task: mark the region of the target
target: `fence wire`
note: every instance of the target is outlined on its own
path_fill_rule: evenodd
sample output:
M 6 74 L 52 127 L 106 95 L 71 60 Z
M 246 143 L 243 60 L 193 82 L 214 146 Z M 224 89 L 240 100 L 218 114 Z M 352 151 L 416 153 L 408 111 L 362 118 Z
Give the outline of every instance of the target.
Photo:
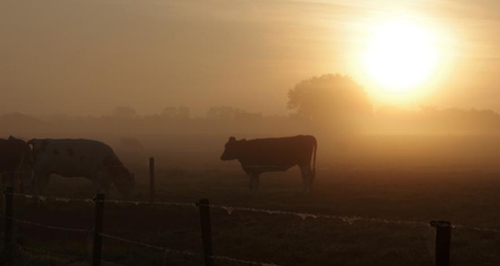
M 497 233 L 500 234 L 500 229 L 493 228 L 479 227 L 468 226 L 457 224 L 452 224 L 452 228 L 455 229 L 460 229 L 476 231 L 485 232 Z
M 184 251 L 166 248 L 136 241 L 124 238 L 103 233 L 99 233 L 100 236 L 130 244 L 131 244 L 161 251 L 165 252 L 164 259 L 165 264 L 168 257 L 167 254 L 177 254 L 190 256 L 195 257 L 205 257 L 202 254 L 188 251 Z M 74 232 L 87 233 L 91 233 L 95 230 L 80 229 L 60 227 L 54 226 L 50 226 L 32 222 L 18 219 L 11 217 L 6 217 L 18 223 L 20 223 L 55 230 L 69 231 Z M 245 264 L 249 265 L 272 266 L 283 266 L 278 264 L 270 263 L 266 263 L 254 261 L 244 260 L 239 259 L 226 256 L 209 256 L 216 260 L 223 260 L 231 262 Z M 1 215 L 0 216 L 1 217 L 5 218 L 5 216 Z
M 21 248 L 31 253 L 42 254 L 53 256 L 66 257 L 67 257 L 69 261 L 64 264 L 69 265 L 79 261 L 86 261 L 90 258 L 89 257 L 88 255 L 84 256 L 85 255 L 70 254 L 72 255 L 65 254 L 58 252 L 43 250 L 35 248 L 24 246 Z M 68 258 L 72 257 L 71 258 L 71 259 Z
M 6 217 L 2 215 L 0 217 L 9 219 L 18 223 L 25 224 L 38 227 L 54 230 L 68 231 L 73 232 L 86 233 L 90 233 L 94 231 L 89 229 L 84 229 L 70 228 L 54 226 L 46 225 L 29 221 L 17 219 L 12 217 Z
M 101 259 L 100 261 L 103 263 L 112 265 L 125 266 L 126 266 L 126 265 L 114 262 L 103 260 Z
M 15 197 L 23 197 L 27 199 L 35 199 L 39 201 L 53 200 L 55 201 L 68 203 L 69 202 L 79 202 L 90 203 L 94 203 L 94 200 L 89 198 L 75 198 L 59 197 L 51 196 L 33 195 L 29 194 L 11 193 L 4 192 L 4 194 L 9 195 L 11 195 Z
M 160 205 L 175 206 L 196 207 L 195 203 L 170 202 L 156 201 L 142 201 L 122 200 L 112 199 L 102 200 L 98 200 L 87 198 L 69 198 L 65 197 L 45 196 L 25 194 L 15 193 L 4 193 L 12 195 L 16 197 L 23 197 L 29 199 L 35 199 L 39 201 L 53 200 L 58 202 L 62 202 L 66 203 L 71 202 L 80 202 L 94 204 L 92 203 L 98 202 L 118 204 L 129 204 L 138 206 L 139 205 Z
M 206 206 L 208 206 L 214 209 L 220 209 L 226 211 L 229 215 L 236 211 L 241 211 L 259 213 L 263 213 L 271 215 L 284 215 L 298 217 L 305 221 L 307 218 L 316 219 L 328 219 L 341 221 L 351 225 L 357 222 L 365 222 L 411 226 L 429 226 L 429 222 L 413 220 L 378 218 L 374 218 L 358 216 L 319 214 L 278 210 L 265 209 L 250 207 L 239 207 L 224 205 L 217 205 L 211 204 Z M 169 206 L 194 207 L 201 205 L 196 203 L 175 202 L 155 201 L 141 201 L 125 200 L 109 199 L 111 200 L 98 201 L 100 202 L 118 204 L 145 205 L 158 205 Z M 23 197 L 29 199 L 36 199 L 40 201 L 52 200 L 65 203 L 72 202 L 82 202 L 90 204 L 94 204 L 97 200 L 88 198 L 73 198 L 49 196 L 34 195 L 14 193 L 4 193 L 19 197 Z M 452 224 L 452 228 L 485 232 L 497 233 L 500 234 L 500 229 L 484 227 L 470 226 L 459 224 Z
M 338 220 L 347 223 L 351 225 L 358 221 L 367 222 L 373 222 L 389 224 L 409 225 L 414 226 L 429 226 L 429 223 L 427 222 L 408 220 L 398 220 L 379 218 L 369 218 L 357 216 L 328 215 L 326 214 L 317 214 L 297 212 L 277 210 L 262 209 L 250 207 L 238 207 L 219 205 L 207 205 L 212 208 L 225 210 L 229 215 L 234 211 L 245 211 L 250 212 L 263 213 L 273 215 L 285 215 L 299 217 L 303 220 L 305 220 L 308 218 L 318 219 L 318 218 Z
M 181 254 L 181 255 L 196 256 L 198 257 L 203 255 L 196 253 L 191 252 L 165 248 L 163 247 L 153 245 L 140 242 L 123 238 L 121 237 L 111 235 L 103 233 L 99 233 L 100 236 L 107 238 L 119 241 L 126 243 L 132 244 L 145 247 L 148 248 L 166 252 L 166 253 Z
M 149 201 L 137 201 L 119 200 L 105 200 L 101 201 L 95 201 L 98 202 L 108 203 L 121 204 L 133 204 L 137 206 L 138 205 L 159 205 L 176 206 L 195 207 L 196 207 L 196 203 L 187 203 L 169 202 Z
M 98 233 L 103 237 L 107 238 L 112 239 L 126 243 L 144 247 L 161 251 L 165 253 L 164 259 L 164 263 L 166 263 L 167 255 L 169 253 L 173 254 L 177 254 L 190 256 L 195 257 L 205 257 L 203 254 L 187 251 L 176 250 L 153 245 L 140 242 L 119 237 L 102 233 Z M 223 260 L 238 263 L 250 265 L 271 266 L 282 266 L 277 264 L 271 263 L 266 263 L 254 261 L 244 260 L 234 258 L 226 256 L 207 256 L 216 260 Z
M 231 257 L 223 256 L 208 256 L 216 260 L 223 260 L 235 263 L 245 264 L 250 265 L 271 266 L 284 266 L 272 263 L 267 263 L 251 261 L 246 260 L 236 259 Z

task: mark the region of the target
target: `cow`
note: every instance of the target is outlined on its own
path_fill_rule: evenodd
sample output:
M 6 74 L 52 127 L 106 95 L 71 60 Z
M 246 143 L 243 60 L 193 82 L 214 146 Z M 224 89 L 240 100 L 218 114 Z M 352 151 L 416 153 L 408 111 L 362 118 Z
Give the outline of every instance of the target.
M 33 139 L 28 142 L 32 147 L 34 161 L 32 187 L 33 190 L 43 194 L 48 184 L 51 174 L 56 174 L 65 177 L 84 177 L 93 181 L 94 188 L 96 192 L 107 192 L 111 185 L 114 184 L 122 195 L 127 198 L 131 196 L 135 181 L 134 175 L 127 170 L 111 148 L 107 145 L 101 142 L 83 139 Z
M 2 187 L 9 186 L 15 187 L 19 183 L 21 192 L 24 190 L 23 181 L 29 179 L 31 175 L 31 169 L 33 162 L 30 147 L 25 141 L 10 136 L 8 139 L 0 139 L 0 174 L 2 177 Z
M 315 171 L 317 142 L 314 136 L 306 135 L 300 135 L 291 137 L 275 138 L 248 140 L 243 139 L 238 141 L 235 137 L 230 137 L 229 141 L 225 144 L 225 149 L 221 157 L 221 161 L 238 160 L 241 164 L 243 169 L 250 177 L 250 191 L 257 191 L 259 183 L 259 175 L 265 172 L 280 171 L 285 171 L 296 165 L 300 168 L 303 180 L 303 193 L 312 193 L 312 186 L 315 176 Z

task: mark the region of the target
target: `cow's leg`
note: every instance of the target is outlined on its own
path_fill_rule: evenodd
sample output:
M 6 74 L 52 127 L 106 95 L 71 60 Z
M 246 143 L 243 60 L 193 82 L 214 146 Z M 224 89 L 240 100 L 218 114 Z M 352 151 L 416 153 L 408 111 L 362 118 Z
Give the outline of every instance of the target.
M 30 181 L 26 184 L 28 193 L 36 194 L 39 193 L 38 184 L 38 179 L 40 174 L 38 174 L 35 172 L 34 171 Z
M 101 181 L 102 175 L 98 173 L 91 177 L 91 179 L 93 182 L 93 189 L 95 194 L 99 194 L 101 191 Z
M 111 183 L 107 182 L 106 181 L 103 185 L 103 189 L 106 195 L 107 193 L 108 195 L 108 192 L 111 187 Z
M 0 173 L 1 178 L 1 182 L 2 188 L 1 186 L 1 191 L 0 193 L 3 193 L 4 192 L 6 188 L 7 178 L 5 173 Z
M 0 198 L 0 202 L 3 202 L 4 197 L 3 194 L 5 190 L 5 183 L 4 176 L 0 171 L 0 187 L 1 185 L 0 190 L 1 188 L 0 195 L 1 193 Z
M 312 189 L 314 178 L 312 171 L 309 166 L 300 166 L 301 173 L 303 181 L 303 194 L 312 193 Z
M 99 170 L 92 179 L 93 179 L 94 189 L 97 194 L 102 193 L 107 193 L 107 192 L 109 188 L 109 179 L 106 171 L 102 170 Z
M 6 186 L 6 177 L 4 173 L 0 173 L 0 175 L 2 183 L 2 192 L 3 192 Z
M 16 172 L 4 172 L 2 175 L 2 182 L 3 190 L 1 191 L 5 190 L 6 187 L 12 187 L 15 191 L 16 189 L 16 179 L 17 175 Z
M 97 181 L 97 177 L 93 177 L 95 178 L 92 178 L 92 188 L 95 194 L 98 194 L 100 191 L 100 183 L 98 179 Z
M 45 174 L 35 173 L 31 181 L 30 188 L 31 191 L 30 192 L 37 194 L 43 194 L 48 184 L 50 178 L 50 174 Z
M 315 176 L 312 170 L 309 167 L 309 193 L 312 194 L 313 192 L 313 188 L 315 177 Z
M 101 187 L 102 190 L 107 196 L 110 188 L 111 188 L 111 184 L 112 184 L 108 178 L 106 176 L 103 180 L 102 178 Z
M 253 192 L 257 192 L 259 185 L 259 174 L 252 173 L 251 175 L 250 173 L 250 190 Z
M 19 178 L 19 191 L 22 195 L 23 194 L 25 193 L 25 189 L 24 189 L 25 187 L 23 179 L 22 180 L 22 175 L 20 175 Z
M 309 181 L 308 185 L 309 189 L 309 193 L 312 194 L 313 192 L 313 187 L 315 176 L 313 172 L 310 167 L 306 168 L 308 169 Z
M 306 194 L 308 189 L 308 182 L 309 184 L 308 178 L 309 180 L 305 167 L 300 167 L 301 173 L 303 184 L 303 193 Z
M 95 193 L 96 194 L 107 194 L 109 190 L 110 186 L 107 186 L 102 180 L 98 179 L 94 179 L 93 182 L 93 186 L 92 186 Z
M 29 191 L 29 185 L 32 179 L 33 172 L 31 166 L 23 166 L 19 178 L 20 188 L 20 192 L 23 193 Z
M 35 187 L 37 191 L 41 194 L 44 194 L 50 180 L 50 174 L 37 174 L 34 179 L 35 183 Z

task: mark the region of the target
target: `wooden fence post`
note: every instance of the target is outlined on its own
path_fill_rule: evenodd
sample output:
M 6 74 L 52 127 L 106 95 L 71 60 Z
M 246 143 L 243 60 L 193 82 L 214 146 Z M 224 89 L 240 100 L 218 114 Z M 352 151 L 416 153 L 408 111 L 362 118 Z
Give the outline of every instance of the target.
M 205 266 L 214 266 L 213 253 L 212 239 L 211 222 L 210 214 L 209 199 L 201 199 L 198 204 L 200 216 L 201 228 L 203 248 Z
M 14 190 L 13 187 L 6 187 L 4 194 L 5 194 L 5 227 L 4 246 L 7 259 L 10 262 L 13 258 L 14 246 L 13 239 L 13 219 L 12 221 L 13 215 L 13 194 Z
M 155 162 L 154 157 L 150 157 L 152 158 L 149 158 L 149 166 L 150 184 L 150 200 L 153 201 L 155 200 Z
M 451 229 L 452 227 L 450 221 L 432 221 L 430 226 L 436 227 L 436 266 L 450 266 L 450 256 L 451 234 Z
M 105 195 L 103 194 L 97 194 L 94 199 L 95 205 L 95 217 L 94 240 L 93 247 L 92 266 L 100 266 L 101 264 L 102 241 L 101 233 L 103 232 L 103 214 Z

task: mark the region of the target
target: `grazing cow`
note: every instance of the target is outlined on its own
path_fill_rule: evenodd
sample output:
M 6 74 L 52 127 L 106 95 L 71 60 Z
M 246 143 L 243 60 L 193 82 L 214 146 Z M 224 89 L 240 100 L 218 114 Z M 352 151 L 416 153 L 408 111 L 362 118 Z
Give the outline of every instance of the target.
M 31 151 L 29 145 L 22 140 L 10 136 L 9 139 L 0 139 L 0 174 L 2 177 L 2 188 L 6 185 L 14 187 L 19 183 L 22 193 L 23 187 L 23 180 L 27 180 L 31 176 L 32 158 Z
M 45 190 L 51 174 L 56 174 L 65 177 L 84 177 L 93 181 L 96 192 L 107 192 L 111 184 L 115 185 L 123 196 L 127 197 L 131 196 L 135 181 L 134 175 L 127 170 L 109 146 L 101 142 L 81 139 L 33 139 L 27 143 L 33 146 L 34 168 L 34 176 L 32 184 L 34 189 L 41 193 Z
M 312 136 L 305 136 L 301 135 L 292 137 L 245 140 L 245 139 L 237 141 L 234 137 L 230 137 L 229 141 L 225 144 L 225 150 L 221 157 L 222 161 L 233 160 L 238 160 L 241 164 L 243 169 L 250 177 L 250 189 L 255 192 L 258 188 L 260 173 L 274 171 L 285 171 L 296 165 L 300 166 L 303 180 L 303 187 L 304 193 L 312 192 L 312 186 L 315 175 L 315 170 L 317 143 L 316 139 Z M 313 164 L 311 166 L 311 160 L 313 160 Z

